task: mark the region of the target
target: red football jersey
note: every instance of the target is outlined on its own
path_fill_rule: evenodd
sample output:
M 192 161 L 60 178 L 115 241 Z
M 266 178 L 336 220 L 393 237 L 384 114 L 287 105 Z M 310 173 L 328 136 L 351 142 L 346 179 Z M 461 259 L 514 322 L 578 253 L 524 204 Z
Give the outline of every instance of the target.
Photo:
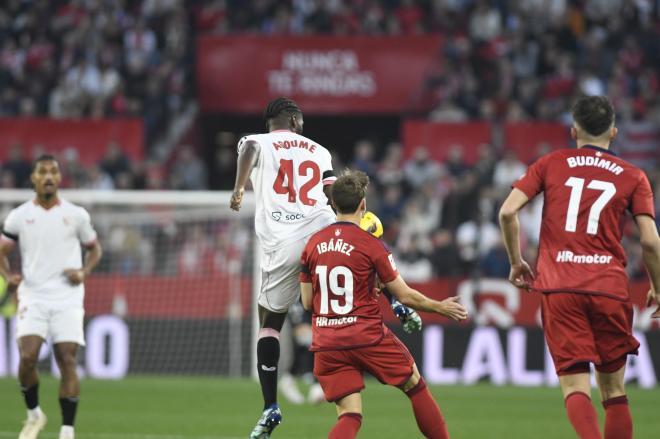
M 628 300 L 628 279 L 625 271 L 626 257 L 621 243 L 623 220 L 628 210 L 634 215 L 644 214 L 654 217 L 653 195 L 646 175 L 638 168 L 626 162 L 607 150 L 588 145 L 578 149 L 558 150 L 543 157 L 533 164 L 513 186 L 522 191 L 531 199 L 541 192 L 545 193 L 539 250 L 534 288 L 543 292 L 564 291 L 603 295 L 622 300 Z
M 376 275 L 385 283 L 392 281 L 398 276 L 392 255 L 383 242 L 361 229 L 358 225 L 348 222 L 336 222 L 311 236 L 301 256 L 301 282 L 311 282 L 313 289 L 313 311 L 312 322 L 313 332 L 312 351 L 348 349 L 374 345 L 380 342 L 384 334 L 382 317 L 374 288 Z

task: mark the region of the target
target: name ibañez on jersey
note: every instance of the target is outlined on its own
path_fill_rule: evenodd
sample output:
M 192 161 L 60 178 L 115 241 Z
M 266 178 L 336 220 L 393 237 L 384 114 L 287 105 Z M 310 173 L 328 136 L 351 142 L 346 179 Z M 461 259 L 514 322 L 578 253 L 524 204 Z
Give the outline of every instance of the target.
M 351 253 L 355 247 L 340 238 L 338 239 L 332 239 L 320 243 L 316 246 L 318 254 L 322 254 L 326 252 L 339 252 L 351 257 Z

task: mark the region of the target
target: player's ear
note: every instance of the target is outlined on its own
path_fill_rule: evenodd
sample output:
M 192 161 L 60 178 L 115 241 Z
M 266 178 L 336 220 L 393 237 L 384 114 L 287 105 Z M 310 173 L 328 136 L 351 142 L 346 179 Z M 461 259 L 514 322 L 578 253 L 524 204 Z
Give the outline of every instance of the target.
M 616 127 L 612 127 L 610 131 L 610 140 L 614 139 L 617 135 L 618 133 L 618 129 Z
M 366 211 L 366 198 L 363 198 L 360 204 L 358 211 L 360 211 L 363 216 Z
M 570 130 L 571 138 L 574 140 L 578 139 L 577 138 L 577 130 L 573 125 Z

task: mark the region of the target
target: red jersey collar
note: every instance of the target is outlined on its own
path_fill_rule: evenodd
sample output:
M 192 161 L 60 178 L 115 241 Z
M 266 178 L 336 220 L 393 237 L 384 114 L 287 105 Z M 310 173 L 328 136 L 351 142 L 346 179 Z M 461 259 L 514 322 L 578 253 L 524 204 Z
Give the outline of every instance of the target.
M 593 145 L 588 144 L 583 146 L 579 149 L 587 148 L 585 149 L 590 149 L 605 153 L 616 156 L 618 155 L 613 151 L 611 149 L 607 149 L 603 148 Z

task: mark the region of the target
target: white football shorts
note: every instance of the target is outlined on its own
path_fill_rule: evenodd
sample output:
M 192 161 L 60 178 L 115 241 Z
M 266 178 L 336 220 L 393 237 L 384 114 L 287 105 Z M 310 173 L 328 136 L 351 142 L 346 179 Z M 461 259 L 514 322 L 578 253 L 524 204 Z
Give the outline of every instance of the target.
M 53 344 L 68 342 L 76 343 L 81 346 L 85 345 L 83 324 L 84 318 L 84 308 L 80 305 L 69 302 L 62 303 L 46 301 L 35 301 L 23 302 L 19 301 L 18 311 L 16 318 L 16 339 L 30 335 L 37 335 L 45 340 L 50 336 Z
M 261 259 L 262 280 L 258 303 L 267 310 L 278 313 L 285 313 L 292 304 L 299 300 L 300 294 L 300 283 L 299 279 L 301 255 L 309 238 L 309 236 L 281 248 L 270 252 L 262 252 Z

